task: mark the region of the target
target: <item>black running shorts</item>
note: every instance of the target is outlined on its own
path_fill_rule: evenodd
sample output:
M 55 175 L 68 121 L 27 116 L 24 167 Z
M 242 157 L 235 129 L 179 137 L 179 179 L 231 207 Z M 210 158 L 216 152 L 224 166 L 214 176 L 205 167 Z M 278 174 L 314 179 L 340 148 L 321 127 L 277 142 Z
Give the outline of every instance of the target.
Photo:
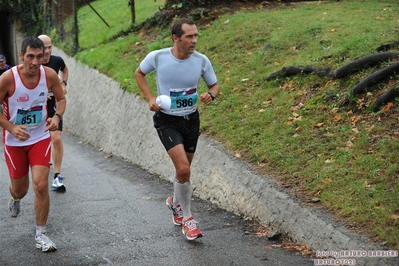
M 159 137 L 164 146 L 167 151 L 172 148 L 179 144 L 183 144 L 184 148 L 187 153 L 195 153 L 198 140 L 200 134 L 200 123 L 199 114 L 196 110 L 195 112 L 187 116 L 174 116 L 165 114 L 161 112 L 156 112 L 153 117 L 154 126 L 156 129 Z

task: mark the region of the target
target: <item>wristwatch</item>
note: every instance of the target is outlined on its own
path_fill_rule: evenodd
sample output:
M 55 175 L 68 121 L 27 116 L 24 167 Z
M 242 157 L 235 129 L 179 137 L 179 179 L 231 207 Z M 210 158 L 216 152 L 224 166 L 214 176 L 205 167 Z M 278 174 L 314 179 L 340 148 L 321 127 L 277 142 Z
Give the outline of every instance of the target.
M 60 83 L 64 83 L 66 87 L 67 85 L 67 81 L 64 80 Z
M 58 116 L 60 121 L 64 120 L 63 119 L 62 115 L 61 115 L 57 113 L 54 115 Z
M 208 94 L 211 96 L 212 100 L 213 102 L 215 98 L 215 94 L 213 92 L 209 91 L 208 90 Z

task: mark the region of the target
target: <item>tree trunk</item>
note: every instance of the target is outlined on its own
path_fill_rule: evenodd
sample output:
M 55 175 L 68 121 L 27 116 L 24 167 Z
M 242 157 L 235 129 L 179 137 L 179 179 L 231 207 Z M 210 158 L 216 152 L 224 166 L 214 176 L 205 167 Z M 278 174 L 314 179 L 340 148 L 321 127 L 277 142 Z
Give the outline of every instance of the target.
M 129 4 L 131 11 L 131 22 L 134 23 L 135 23 L 135 0 L 130 0 L 129 3 Z
M 397 83 L 386 91 L 384 94 L 380 95 L 374 103 L 372 108 L 373 112 L 378 112 L 381 108 L 384 105 L 390 101 L 390 100 L 395 98 L 399 96 L 399 83 Z
M 399 58 L 399 52 L 388 52 L 384 53 L 381 53 L 369 55 L 353 61 L 339 68 L 335 71 L 334 76 L 337 78 L 342 78 L 359 71 L 367 68 L 372 67 L 382 62 L 388 61 L 393 59 L 394 58 Z

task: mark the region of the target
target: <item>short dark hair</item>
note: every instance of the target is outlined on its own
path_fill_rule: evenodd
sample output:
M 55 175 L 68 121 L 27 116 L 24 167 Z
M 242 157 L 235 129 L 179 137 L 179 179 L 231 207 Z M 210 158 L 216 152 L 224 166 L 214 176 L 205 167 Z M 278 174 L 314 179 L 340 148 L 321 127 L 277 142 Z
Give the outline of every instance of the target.
M 24 55 L 26 52 L 28 47 L 35 49 L 41 48 L 43 51 L 44 54 L 45 48 L 43 41 L 37 37 L 33 36 L 29 36 L 31 37 L 28 37 L 24 40 L 23 40 L 21 48 L 21 53 Z
M 181 18 L 177 20 L 173 23 L 173 24 L 171 28 L 171 32 L 172 36 L 175 35 L 180 38 L 185 32 L 182 29 L 182 25 L 184 24 L 195 25 L 195 22 L 190 19 L 186 18 Z

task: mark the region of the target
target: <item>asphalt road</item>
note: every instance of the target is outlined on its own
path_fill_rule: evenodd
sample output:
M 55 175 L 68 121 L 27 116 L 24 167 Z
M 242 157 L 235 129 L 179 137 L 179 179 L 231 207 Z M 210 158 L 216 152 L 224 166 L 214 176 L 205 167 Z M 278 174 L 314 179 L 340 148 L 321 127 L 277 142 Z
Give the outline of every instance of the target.
M 290 251 L 273 247 L 277 243 L 264 237 L 258 237 L 252 221 L 245 221 L 239 217 L 197 198 L 193 198 L 192 211 L 205 237 L 193 241 L 187 241 L 181 232 L 181 227 L 173 226 L 171 213 L 166 207 L 165 200 L 173 191 L 172 184 L 122 159 L 100 151 L 68 133 L 64 131 L 64 142 L 65 154 L 62 174 L 66 177 L 66 193 L 50 192 L 51 206 L 47 229 L 48 236 L 54 241 L 58 248 L 57 252 L 43 253 L 35 248 L 34 233 L 35 224 L 33 204 L 34 197 L 32 186 L 27 195 L 21 202 L 21 214 L 16 218 L 11 218 L 8 211 L 9 191 L 9 180 L 3 156 L 3 146 L 0 147 L 0 207 L 0 265 L 142 265 L 314 265 L 312 260 Z M 50 180 L 54 173 L 51 169 Z M 154 160 L 158 160 L 155 153 Z

